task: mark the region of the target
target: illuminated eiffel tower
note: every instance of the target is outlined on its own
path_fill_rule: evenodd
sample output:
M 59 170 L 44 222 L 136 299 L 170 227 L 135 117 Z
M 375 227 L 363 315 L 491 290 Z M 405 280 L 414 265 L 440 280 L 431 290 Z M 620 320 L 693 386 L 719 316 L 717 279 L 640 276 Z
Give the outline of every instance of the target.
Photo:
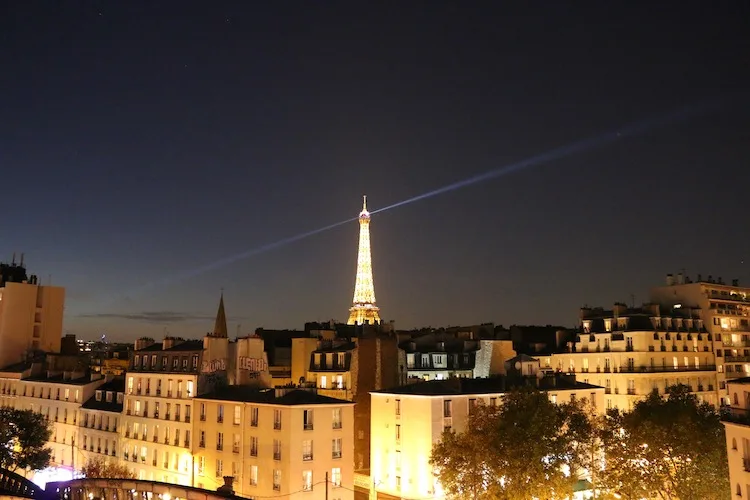
M 363 196 L 363 208 L 359 215 L 360 233 L 355 289 L 348 324 L 375 324 L 380 322 L 379 309 L 376 305 L 374 290 L 371 256 L 369 227 L 370 223 L 370 214 L 367 210 L 366 203 L 366 196 Z

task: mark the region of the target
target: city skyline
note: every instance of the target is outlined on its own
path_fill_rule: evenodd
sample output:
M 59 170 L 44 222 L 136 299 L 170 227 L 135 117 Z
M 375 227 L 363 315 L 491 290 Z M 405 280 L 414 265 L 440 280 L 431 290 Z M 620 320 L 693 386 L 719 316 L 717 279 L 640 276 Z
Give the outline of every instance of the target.
M 0 19 L 0 63 L 13 78 L 0 79 L 0 162 L 12 182 L 0 200 L 6 232 L 0 246 L 2 262 L 23 251 L 28 271 L 67 289 L 65 330 L 82 338 L 130 340 L 143 335 L 197 337 L 210 330 L 223 288 L 230 336 L 259 328 L 302 328 L 305 321 L 347 320 L 356 268 L 356 208 L 365 192 L 376 227 L 371 249 L 382 319 L 404 329 L 481 323 L 575 325 L 579 306 L 646 301 L 649 288 L 662 284 L 666 273 L 702 274 L 750 283 L 747 261 L 748 236 L 742 228 L 748 107 L 743 93 L 750 86 L 741 8 L 633 6 L 478 6 L 459 8 L 449 3 L 399 6 L 301 5 L 292 10 L 271 6 L 165 2 L 156 6 L 93 4 L 80 8 L 14 4 Z M 721 108 L 586 151 L 386 211 L 380 209 L 623 126 L 714 98 L 734 96 Z M 219 264 L 245 252 L 249 257 Z

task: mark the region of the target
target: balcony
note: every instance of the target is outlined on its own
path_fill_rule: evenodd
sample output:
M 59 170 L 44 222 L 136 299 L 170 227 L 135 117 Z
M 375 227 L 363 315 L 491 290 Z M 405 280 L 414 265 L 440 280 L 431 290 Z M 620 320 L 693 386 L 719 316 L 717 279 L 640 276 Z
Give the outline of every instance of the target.
M 273 459 L 278 461 L 281 460 L 281 452 L 279 451 L 274 451 L 273 455 Z
M 155 392 L 156 394 L 156 396 L 160 396 L 161 394 L 161 389 L 157 388 Z
M 169 391 L 168 389 L 167 393 L 167 397 L 170 398 L 172 397 L 172 391 Z
M 185 418 L 185 423 L 190 423 L 191 419 L 190 415 L 186 415 Z
M 157 459 L 153 459 L 152 462 L 152 466 L 155 467 L 156 467 L 157 463 Z
M 628 388 L 627 390 L 627 394 L 630 395 L 636 395 L 636 390 L 633 388 Z
M 223 420 L 223 416 L 219 415 L 217 418 L 217 423 L 223 423 L 224 419 Z
M 153 437 L 153 442 L 156 443 L 158 442 L 158 436 L 155 434 Z
M 177 398 L 180 398 L 181 400 L 182 396 L 182 391 L 177 391 Z
M 750 472 L 750 458 L 746 457 L 742 459 L 743 461 L 743 467 L 745 472 Z
M 726 362 L 750 362 L 750 356 L 726 356 L 725 359 Z
M 201 448 L 205 448 L 205 441 L 201 440 L 199 443 L 199 447 Z
M 206 421 L 206 416 L 205 414 L 201 414 L 199 418 L 200 421 Z
M 189 440 L 185 440 L 184 443 L 184 447 L 186 448 L 190 448 L 190 442 Z
M 166 413 L 165 416 L 165 420 L 170 420 L 171 416 L 170 413 Z
M 313 430 L 314 428 L 313 423 L 304 423 L 303 425 L 303 429 L 307 431 L 308 430 Z
M 706 365 L 702 364 L 697 366 L 693 365 L 689 366 L 663 366 L 651 365 L 629 366 L 621 367 L 619 371 L 622 373 L 648 373 L 671 372 L 711 371 L 712 372 L 716 371 L 716 365 Z
M 279 421 L 275 421 L 273 427 L 274 430 L 281 430 L 281 422 Z
M 332 458 L 335 459 L 339 459 L 342 457 L 342 453 L 341 450 L 336 450 L 332 451 Z
M 155 410 L 153 414 L 153 418 L 154 418 L 158 419 L 159 417 L 159 411 L 157 410 Z
M 257 457 L 258 455 L 258 451 L 257 447 L 254 447 L 250 449 L 250 456 Z
M 233 445 L 232 452 L 234 453 L 238 453 L 240 452 L 240 448 L 239 445 L 235 445 L 234 447 Z
M 216 448 L 217 451 L 223 451 L 223 444 L 221 443 L 217 443 Z
M 311 453 L 303 453 L 303 461 L 312 461 L 313 459 L 313 454 Z
M 340 421 L 334 421 L 332 425 L 332 428 L 335 429 L 342 429 L 342 422 Z

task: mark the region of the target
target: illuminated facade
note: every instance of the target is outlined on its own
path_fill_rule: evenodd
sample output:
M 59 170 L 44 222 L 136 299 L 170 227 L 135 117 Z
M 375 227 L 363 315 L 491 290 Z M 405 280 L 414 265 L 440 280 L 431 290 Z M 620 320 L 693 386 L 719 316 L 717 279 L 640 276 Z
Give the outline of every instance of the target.
M 724 424 L 726 441 L 730 483 L 732 494 L 738 498 L 750 498 L 750 377 L 731 379 L 727 381 L 727 390 L 731 404 L 728 411 L 722 418 Z
M 471 408 L 480 402 L 489 405 L 501 404 L 504 393 L 513 387 L 512 381 L 502 376 L 486 379 L 454 379 L 429 381 L 406 385 L 392 390 L 372 392 L 371 471 L 371 487 L 376 498 L 393 498 L 409 500 L 444 499 L 444 492 L 429 463 L 433 445 L 440 440 L 444 430 L 449 427 L 457 432 L 465 430 Z M 539 380 L 539 388 L 546 391 L 552 401 L 562 403 L 575 398 L 591 400 L 599 413 L 603 411 L 604 389 L 575 381 L 572 377 L 558 375 L 545 378 Z
M 0 405 L 40 413 L 52 424 L 52 433 L 49 443 L 52 453 L 52 461 L 50 469 L 41 473 L 53 477 L 71 478 L 74 470 L 79 470 L 88 458 L 80 450 L 80 422 L 82 405 L 94 396 L 95 391 L 105 383 L 106 379 L 100 375 L 87 372 L 85 367 L 81 368 L 80 358 L 57 355 L 48 355 L 46 359 L 17 365 L 0 371 Z
M 79 465 L 84 465 L 88 460 L 101 459 L 107 462 L 117 462 L 120 445 L 119 423 L 122 416 L 124 397 L 125 384 L 123 379 L 115 379 L 97 387 L 94 393 L 81 407 L 78 419 L 79 431 L 79 438 L 77 443 L 84 461 Z
M 326 397 L 309 391 L 292 388 L 256 389 L 243 386 L 227 386 L 195 399 L 198 416 L 195 427 L 196 439 L 194 450 L 196 469 L 195 486 L 212 490 L 224 484 L 224 476 L 234 476 L 233 489 L 237 495 L 248 498 L 264 498 L 285 497 L 304 499 L 327 498 L 345 500 L 353 499 L 354 474 L 353 465 L 353 403 Z M 325 496 L 326 474 L 328 478 L 328 492 Z
M 700 274 L 695 282 L 680 273 L 675 276 L 667 275 L 665 286 L 655 288 L 651 290 L 651 300 L 666 306 L 680 308 L 687 307 L 700 309 L 706 327 L 712 338 L 712 349 L 715 353 L 717 369 L 717 384 L 718 396 L 725 405 L 730 403 L 726 383 L 732 379 L 750 376 L 750 287 L 739 287 L 739 280 L 732 280 L 731 284 L 727 284 L 720 278 L 709 276 L 705 281 Z
M 577 380 L 605 387 L 605 407 L 631 410 L 634 404 L 655 390 L 664 395 L 666 387 L 680 383 L 688 385 L 700 400 L 716 405 L 716 368 L 711 337 L 705 328 L 698 309 L 684 308 L 666 309 L 656 304 L 645 305 L 640 308 L 630 308 L 622 304 L 616 304 L 612 310 L 585 308 L 581 310 L 581 325 L 579 334 L 567 346 L 567 352 L 551 355 L 551 367 L 557 371 L 575 375 Z
M 5 367 L 23 361 L 30 351 L 60 352 L 65 292 L 64 287 L 42 286 L 35 275 L 27 276 L 23 262 L 18 265 L 14 262 L 10 264 L 0 263 L 0 367 Z
M 379 309 L 376 304 L 374 289 L 370 241 L 370 214 L 367 210 L 365 195 L 363 203 L 363 208 L 359 215 L 360 233 L 355 288 L 352 307 L 350 309 L 348 324 L 375 324 L 380 322 Z

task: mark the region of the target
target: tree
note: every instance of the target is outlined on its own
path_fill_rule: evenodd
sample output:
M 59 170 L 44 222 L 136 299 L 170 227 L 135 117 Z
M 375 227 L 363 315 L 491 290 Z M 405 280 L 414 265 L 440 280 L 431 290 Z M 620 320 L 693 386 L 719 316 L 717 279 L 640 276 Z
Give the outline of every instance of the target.
M 551 402 L 547 394 L 531 388 L 524 388 L 509 392 L 504 396 L 502 404 L 497 408 L 478 405 L 470 416 L 466 430 L 460 433 L 445 431 L 442 440 L 434 446 L 431 461 L 443 486 L 449 494 L 458 498 L 510 500 L 538 498 L 552 499 L 570 497 L 578 478 L 577 473 L 584 463 L 583 453 L 590 452 L 577 443 L 589 440 L 592 431 L 584 402 L 575 402 L 558 405 Z
M 51 461 L 51 449 L 45 447 L 51 435 L 50 425 L 42 415 L 29 410 L 7 408 L 0 408 L 0 467 L 11 471 L 24 470 L 38 471 L 48 467 Z
M 615 410 L 609 411 L 602 434 L 602 439 L 606 456 L 606 464 L 602 480 L 607 489 L 626 499 L 635 499 L 656 497 L 667 500 L 700 498 L 707 500 L 724 500 L 730 498 L 730 490 L 724 428 L 714 407 L 706 403 L 699 403 L 696 396 L 690 392 L 690 387 L 683 385 L 668 387 L 666 399 L 654 392 L 634 406 L 633 410 L 625 413 Z
M 88 461 L 88 463 L 82 468 L 81 473 L 84 477 L 89 478 L 128 479 L 135 479 L 136 475 L 127 466 L 115 462 L 111 463 L 106 462 L 101 458 L 95 458 Z

